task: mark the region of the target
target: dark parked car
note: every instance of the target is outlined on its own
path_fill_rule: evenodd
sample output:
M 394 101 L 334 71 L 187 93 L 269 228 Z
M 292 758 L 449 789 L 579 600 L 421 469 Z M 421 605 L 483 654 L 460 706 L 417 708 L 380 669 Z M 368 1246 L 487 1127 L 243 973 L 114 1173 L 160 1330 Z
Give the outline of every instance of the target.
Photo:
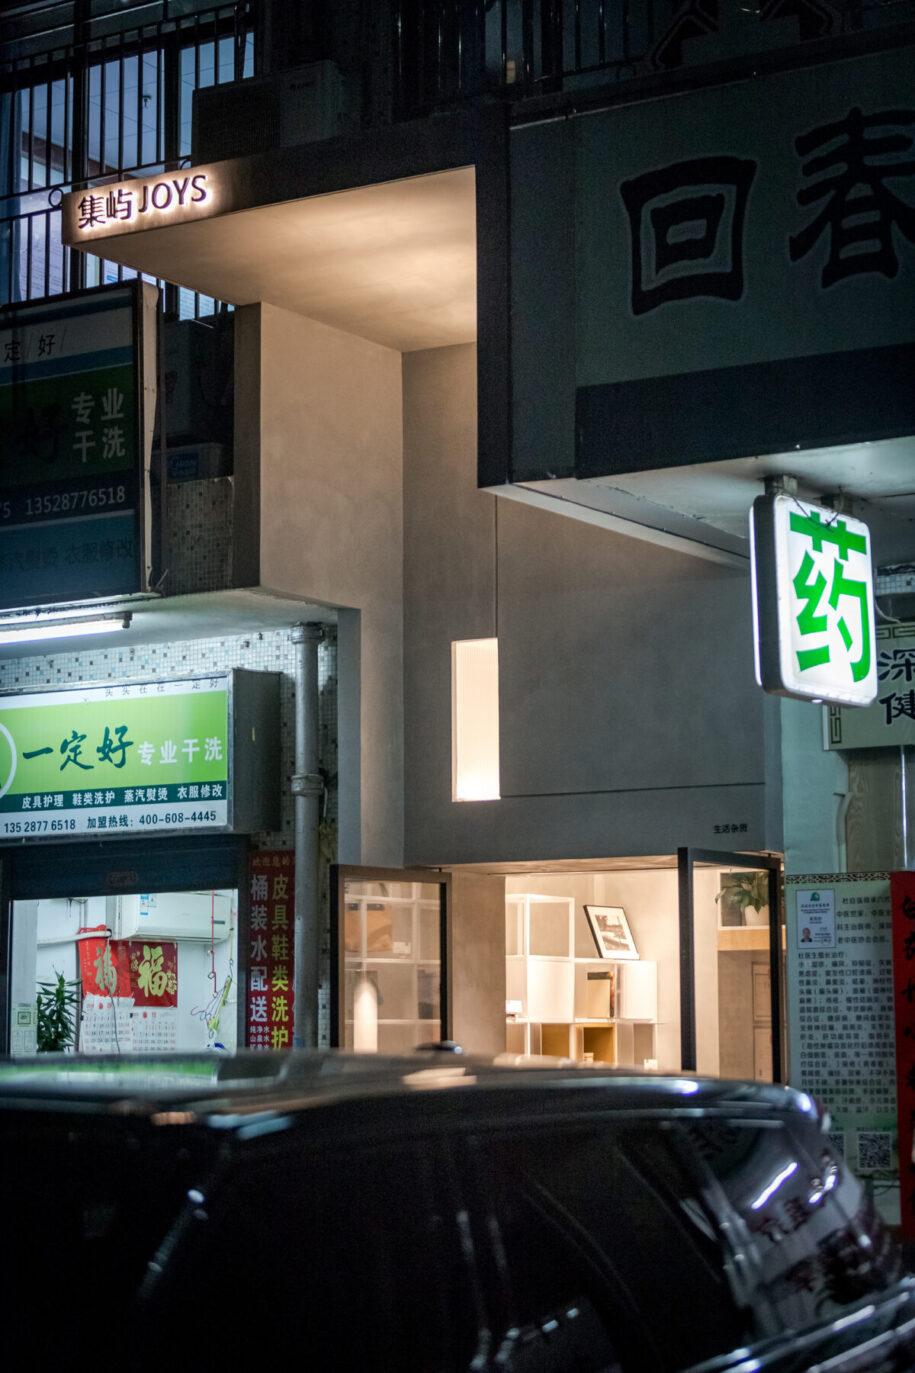
M 328 1053 L 115 1060 L 51 1056 L 0 1065 L 0 1140 L 5 1263 L 3 1327 L 8 1354 L 27 1354 L 31 1367 L 225 1368 L 358 1370 L 362 1373 L 444 1373 L 457 1370 L 751 1373 L 915 1369 L 915 1290 L 869 1199 L 830 1144 L 822 1114 L 808 1097 L 784 1087 L 562 1066 L 513 1067 L 447 1054 L 391 1059 Z

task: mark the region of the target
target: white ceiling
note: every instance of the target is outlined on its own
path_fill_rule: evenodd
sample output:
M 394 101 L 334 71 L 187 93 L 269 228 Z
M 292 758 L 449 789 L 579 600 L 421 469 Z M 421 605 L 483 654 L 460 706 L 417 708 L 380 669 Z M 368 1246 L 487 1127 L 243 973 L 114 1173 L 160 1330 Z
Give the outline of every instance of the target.
M 254 208 L 198 221 L 97 239 L 97 249 L 107 259 L 238 306 L 263 300 L 403 352 L 474 341 L 476 334 L 476 245 L 474 168 L 459 169 Z
M 755 497 L 764 493 L 766 477 L 786 475 L 797 479 L 799 496 L 817 503 L 833 503 L 836 495 L 848 499 L 850 512 L 869 525 L 876 567 L 915 559 L 915 437 L 878 442 L 768 455 L 601 480 L 601 485 L 618 489 L 684 515 L 693 522 L 699 542 L 709 542 L 715 529 L 748 541 L 748 513 Z
M 874 443 L 786 453 L 693 465 L 683 468 L 596 479 L 595 484 L 607 488 L 616 488 L 746 538 L 748 510 L 754 498 L 761 493 L 767 476 L 790 475 L 798 479 L 798 495 L 817 502 L 830 495 L 843 494 L 870 507 L 871 515 L 915 522 L 915 439 L 907 438 Z
M 0 660 L 36 656 L 45 660 L 67 655 L 109 650 L 117 651 L 154 643 L 170 643 L 196 639 L 256 635 L 265 631 L 287 629 L 298 623 L 336 623 L 336 611 L 328 607 L 275 595 L 263 590 L 233 590 L 206 594 L 203 611 L 200 596 L 152 597 L 127 598 L 84 608 L 86 618 L 114 610 L 131 612 L 132 621 L 127 629 L 109 633 L 13 645 L 0 645 Z M 32 685 L 54 685 L 50 679 Z
M 503 493 L 584 521 L 733 566 L 747 565 L 749 557 L 749 512 L 755 498 L 764 493 L 766 477 L 795 477 L 798 496 L 816 503 L 834 504 L 837 496 L 846 498 L 850 512 L 870 526 L 876 567 L 915 561 L 915 436 L 871 443 L 775 454 L 579 480 L 562 478 L 502 488 Z

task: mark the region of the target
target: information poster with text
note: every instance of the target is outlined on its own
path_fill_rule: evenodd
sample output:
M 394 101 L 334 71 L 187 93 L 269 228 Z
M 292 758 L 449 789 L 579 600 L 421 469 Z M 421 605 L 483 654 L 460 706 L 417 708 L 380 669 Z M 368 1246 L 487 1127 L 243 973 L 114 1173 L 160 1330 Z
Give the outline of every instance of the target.
M 786 876 L 786 944 L 789 1011 L 789 1082 L 812 1095 L 829 1110 L 838 1145 L 855 1168 L 864 1173 L 892 1173 L 897 1165 L 895 1039 L 893 1025 L 893 955 L 889 873 L 865 873 Z

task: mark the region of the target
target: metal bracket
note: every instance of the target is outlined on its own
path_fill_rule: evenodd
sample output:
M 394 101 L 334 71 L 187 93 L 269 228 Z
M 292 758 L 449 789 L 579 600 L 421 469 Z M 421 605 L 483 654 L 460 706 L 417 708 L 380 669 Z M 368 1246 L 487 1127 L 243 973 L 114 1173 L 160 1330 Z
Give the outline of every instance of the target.
M 325 789 L 323 778 L 319 774 L 311 773 L 295 774 L 291 777 L 291 792 L 296 797 L 322 796 Z
M 797 496 L 798 479 L 790 474 L 767 475 L 764 480 L 766 495 L 783 494 L 791 496 Z

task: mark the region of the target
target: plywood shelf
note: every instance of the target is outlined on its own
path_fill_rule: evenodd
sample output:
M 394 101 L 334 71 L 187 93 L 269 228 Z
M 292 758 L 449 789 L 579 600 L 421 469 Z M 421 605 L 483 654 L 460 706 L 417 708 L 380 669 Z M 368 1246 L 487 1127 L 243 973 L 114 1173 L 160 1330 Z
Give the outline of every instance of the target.
M 717 932 L 717 946 L 720 951 L 746 951 L 769 950 L 769 931 L 768 926 L 748 926 L 746 927 L 720 927 Z
M 656 1018 L 656 964 L 647 963 L 630 964 L 597 957 L 575 956 L 575 901 L 571 898 L 513 894 L 507 898 L 506 965 L 506 1000 L 515 1010 L 506 1020 L 506 1046 L 509 1053 L 541 1054 L 606 1063 L 633 1062 L 632 1053 L 643 1049 L 646 1030 L 652 1043 L 642 1057 L 654 1057 L 653 1037 Z M 655 1011 L 635 1018 L 626 1026 L 619 1009 Z M 632 1027 L 641 1022 L 642 1032 L 637 1035 Z

